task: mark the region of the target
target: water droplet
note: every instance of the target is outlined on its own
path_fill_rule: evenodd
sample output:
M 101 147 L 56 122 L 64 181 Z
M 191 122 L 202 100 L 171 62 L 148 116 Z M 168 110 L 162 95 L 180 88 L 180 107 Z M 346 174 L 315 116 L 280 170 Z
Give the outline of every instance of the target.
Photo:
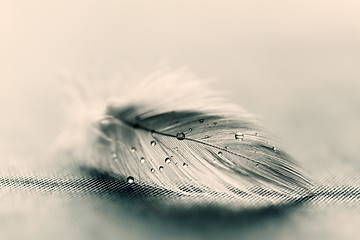
M 272 147 L 272 149 L 275 153 L 277 150 L 277 149 L 274 145 L 274 147 Z
M 200 121 L 198 122 L 203 123 L 204 121 L 204 119 L 202 118 L 198 120 Z
M 119 159 L 116 157 L 112 159 L 116 162 L 118 162 Z
M 171 162 L 170 158 L 166 157 L 168 158 L 165 158 L 165 163 L 169 164 Z
M 244 138 L 244 134 L 240 132 L 236 132 L 238 133 L 235 133 L 235 139 L 240 140 L 238 141 L 242 141 Z
M 203 139 L 207 139 L 211 137 L 209 135 L 205 135 Z
M 183 167 L 186 167 L 184 168 L 188 167 L 188 164 L 187 163 L 183 163 Z
M 112 152 L 112 158 L 117 158 L 117 153 L 116 152 Z
M 175 165 L 177 166 L 178 164 L 176 161 Z
M 180 133 L 177 133 L 176 137 L 178 140 L 182 140 L 185 139 L 185 134 L 182 132 L 178 132 Z
M 259 165 L 257 162 L 255 166 L 258 167 Z
M 215 125 L 217 125 L 217 122 L 212 123 Z
M 151 172 L 154 173 L 155 171 L 155 169 L 153 168 L 151 168 Z
M 188 132 L 192 132 L 192 128 L 189 128 Z
M 109 117 L 106 117 L 100 120 L 99 123 L 100 125 L 105 126 L 110 126 L 108 125 L 112 124 L 112 119 L 113 117 L 111 116 L 107 116 Z
M 136 152 L 136 148 L 134 147 L 132 147 L 131 150 L 131 152 L 134 152 L 132 153 Z
M 145 158 L 143 157 L 142 156 L 140 160 L 142 164 L 143 163 L 145 162 Z
M 223 154 L 220 150 L 218 153 L 218 157 L 219 155 L 221 157 Z
M 228 146 L 225 146 L 226 151 L 228 148 Z
M 257 132 L 253 135 L 258 136 L 258 133 Z
M 151 142 L 151 146 L 156 146 L 156 144 L 157 144 L 155 140 L 154 140 L 152 141 Z
M 128 184 L 129 183 L 133 183 L 134 182 L 134 178 L 131 176 L 130 175 L 127 179 Z
M 162 166 L 161 167 L 160 165 L 159 170 L 161 173 L 164 169 L 164 167 Z

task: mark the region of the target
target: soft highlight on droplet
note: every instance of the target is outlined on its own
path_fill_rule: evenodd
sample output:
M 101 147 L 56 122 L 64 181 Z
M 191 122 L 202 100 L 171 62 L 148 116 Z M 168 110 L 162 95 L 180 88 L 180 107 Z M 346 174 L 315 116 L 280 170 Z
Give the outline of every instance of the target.
M 134 182 L 134 178 L 131 176 L 130 175 L 127 179 L 128 184 L 129 183 L 133 183 Z

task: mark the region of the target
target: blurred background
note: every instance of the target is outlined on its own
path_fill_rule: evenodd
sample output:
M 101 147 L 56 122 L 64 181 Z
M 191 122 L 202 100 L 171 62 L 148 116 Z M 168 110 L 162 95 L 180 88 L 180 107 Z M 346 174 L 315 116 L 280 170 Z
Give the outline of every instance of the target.
M 282 0 L 262 1 L 226 0 L 222 1 L 202 0 L 97 1 L 91 0 L 34 1 L 2 0 L 0 6 L 0 154 L 4 166 L 7 156 L 23 159 L 40 154 L 48 149 L 64 125 L 65 111 L 61 107 L 64 98 L 59 88 L 59 69 L 86 75 L 99 81 L 129 72 L 149 73 L 165 65 L 175 69 L 184 66 L 201 78 L 215 79 L 213 87 L 227 92 L 229 98 L 262 118 L 264 125 L 284 140 L 284 145 L 309 174 L 319 179 L 340 179 L 336 184 L 359 184 L 357 175 L 360 169 L 359 159 L 360 107 L 360 2 L 353 0 L 306 0 L 302 1 Z M 346 234 L 350 238 L 354 238 L 355 230 L 351 225 L 336 226 L 335 222 L 325 220 L 323 229 L 312 228 L 319 219 L 297 229 L 299 236 L 342 237 Z M 258 229 L 243 231 L 247 238 L 255 238 L 272 234 L 277 238 L 287 238 L 297 224 L 275 231 L 271 230 L 279 227 L 270 223 Z M 352 223 L 359 222 L 359 205 L 356 214 L 351 217 L 345 214 L 338 218 Z M 325 215 L 322 219 L 333 219 L 338 213 Z M 310 228 L 313 235 L 304 233 Z

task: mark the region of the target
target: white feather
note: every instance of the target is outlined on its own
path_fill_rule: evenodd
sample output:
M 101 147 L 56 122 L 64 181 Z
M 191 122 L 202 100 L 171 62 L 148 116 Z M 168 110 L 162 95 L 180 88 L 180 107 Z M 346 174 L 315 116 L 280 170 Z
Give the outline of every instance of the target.
M 289 155 L 272 143 L 271 135 L 256 122 L 253 116 L 234 104 L 227 103 L 215 92 L 209 89 L 206 81 L 200 80 L 185 70 L 181 69 L 173 72 L 157 72 L 132 85 L 125 90 L 123 81 L 111 81 L 112 85 L 103 83 L 99 86 L 90 86 L 86 81 L 80 86 L 82 97 L 77 91 L 75 98 L 83 100 L 78 103 L 80 109 L 75 110 L 78 115 L 72 119 L 81 119 L 73 128 L 72 133 L 76 128 L 78 139 L 69 144 L 89 162 L 95 162 L 97 167 L 109 171 L 130 184 L 145 185 L 165 189 L 188 198 L 212 202 L 226 199 L 251 205 L 262 203 L 294 200 L 307 196 L 310 183 L 300 172 Z M 69 135 L 66 134 L 63 142 L 69 142 Z

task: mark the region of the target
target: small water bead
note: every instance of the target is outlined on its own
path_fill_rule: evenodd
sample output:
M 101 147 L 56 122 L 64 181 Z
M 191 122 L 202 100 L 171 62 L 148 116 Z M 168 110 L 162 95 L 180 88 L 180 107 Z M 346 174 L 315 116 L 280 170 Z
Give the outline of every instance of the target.
M 165 158 L 165 163 L 169 164 L 171 162 L 170 158 L 166 157 L 168 158 Z
M 202 118 L 198 120 L 200 121 L 198 122 L 203 123 L 204 121 L 204 119 Z
M 274 145 L 274 147 L 272 147 L 272 149 L 275 153 L 277 150 L 277 149 Z
M 183 167 L 186 167 L 184 168 L 188 167 L 188 164 L 187 163 L 183 163 Z
M 156 144 L 157 144 L 155 140 L 154 140 L 152 141 L 151 142 L 151 146 L 156 146 Z
M 140 160 L 141 163 L 144 163 L 145 162 L 145 158 L 143 157 L 141 157 Z
M 136 152 L 136 148 L 134 147 L 132 147 L 131 150 L 131 152 L 134 152 L 132 153 Z
M 253 135 L 258 136 L 258 133 L 257 132 Z
M 152 167 L 150 171 L 153 173 L 155 172 L 155 169 L 153 168 Z
M 113 159 L 117 158 L 117 153 L 116 152 L 112 152 L 112 157 Z
M 238 141 L 242 141 L 244 138 L 244 134 L 240 132 L 236 132 L 238 133 L 235 133 L 235 139 L 240 140 Z
M 182 140 L 185 139 L 185 134 L 182 132 L 178 132 L 180 133 L 177 133 L 176 137 L 178 140 Z
M 258 167 L 259 165 L 257 162 L 255 166 Z
M 129 183 L 133 183 L 134 182 L 134 178 L 131 176 L 130 175 L 127 179 L 128 184 Z
M 221 157 L 223 154 L 220 150 L 218 153 L 218 157 L 219 155 Z
M 112 120 L 111 122 L 112 117 L 107 117 L 99 121 L 99 124 L 103 126 L 110 126 L 108 125 L 112 124 Z
M 160 165 L 159 170 L 161 173 L 164 169 L 164 167 L 162 166 L 161 167 Z

